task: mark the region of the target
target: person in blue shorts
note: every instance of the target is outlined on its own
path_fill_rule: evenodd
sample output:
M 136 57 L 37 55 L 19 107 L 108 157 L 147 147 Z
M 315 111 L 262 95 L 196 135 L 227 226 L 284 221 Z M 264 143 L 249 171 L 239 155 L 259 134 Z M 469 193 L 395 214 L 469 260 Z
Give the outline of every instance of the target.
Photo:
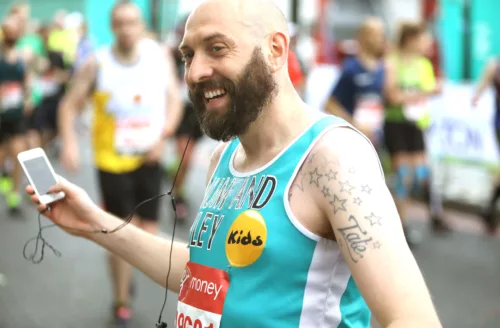
M 65 191 L 66 198 L 51 205 L 50 212 L 43 204 L 37 209 L 68 232 L 91 240 L 131 263 L 164 287 L 178 294 L 175 327 L 246 328 L 251 327 L 296 328 L 336 327 L 369 328 L 372 314 L 383 327 L 441 327 L 424 279 L 407 244 L 394 202 L 386 185 L 377 155 L 370 141 L 343 119 L 313 110 L 303 102 L 291 82 L 287 67 L 289 40 L 286 18 L 272 0 L 207 0 L 198 5 L 189 16 L 180 48 L 186 67 L 185 78 L 195 113 L 206 136 L 222 142 L 213 153 L 207 175 L 207 187 L 186 243 L 166 241 L 128 225 L 114 233 L 88 233 L 96 228 L 111 231 L 123 221 L 106 213 L 92 202 L 85 191 L 61 177 L 51 191 Z M 34 194 L 29 185 L 26 193 Z M 172 251 L 172 261 L 167 261 Z

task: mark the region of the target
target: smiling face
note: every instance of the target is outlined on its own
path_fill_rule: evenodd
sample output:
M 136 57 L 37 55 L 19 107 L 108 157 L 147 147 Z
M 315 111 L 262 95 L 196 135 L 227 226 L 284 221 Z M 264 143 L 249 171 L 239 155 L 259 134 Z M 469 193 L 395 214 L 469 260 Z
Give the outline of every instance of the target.
M 277 92 L 277 85 L 271 68 L 266 60 L 263 52 L 254 35 L 249 32 L 249 28 L 237 20 L 236 6 L 223 6 L 223 2 L 212 1 L 202 5 L 195 10 L 188 20 L 183 41 L 180 47 L 186 66 L 185 79 L 189 89 L 189 95 L 202 128 L 207 135 L 215 140 L 226 141 L 246 132 L 251 123 L 255 121 Z

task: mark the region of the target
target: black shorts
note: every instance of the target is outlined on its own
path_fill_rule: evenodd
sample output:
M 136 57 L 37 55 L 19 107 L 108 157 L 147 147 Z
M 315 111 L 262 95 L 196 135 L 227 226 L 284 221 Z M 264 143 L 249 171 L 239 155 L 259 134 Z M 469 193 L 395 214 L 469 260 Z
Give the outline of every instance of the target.
M 27 128 L 26 119 L 21 119 L 19 120 L 12 120 L 14 121 L 6 120 L 0 120 L 0 144 L 2 144 L 9 140 L 10 138 L 18 136 L 22 136 L 26 134 Z
M 389 154 L 393 155 L 397 153 L 410 153 L 425 152 L 425 144 L 423 132 L 413 122 L 385 122 L 384 127 L 384 139 L 386 148 Z
M 131 172 L 120 174 L 111 173 L 98 170 L 98 177 L 100 190 L 104 209 L 110 213 L 120 218 L 125 219 L 133 212 L 135 207 L 144 201 L 159 195 L 161 190 L 162 172 L 159 164 L 145 164 L 136 170 Z M 144 204 L 137 208 L 134 214 L 139 216 L 142 220 L 157 221 L 159 216 L 159 204 L 160 199 L 155 199 Z
M 56 100 L 52 99 L 43 100 L 34 112 L 34 125 L 37 130 L 57 133 L 58 129 L 58 125 L 57 123 L 58 117 L 57 112 L 58 114 L 59 99 Z
M 187 137 L 191 134 L 191 140 L 195 141 L 199 140 L 203 135 L 201 128 L 193 108 L 191 104 L 185 104 L 184 109 L 183 117 L 179 126 L 175 134 L 176 137 L 184 136 Z

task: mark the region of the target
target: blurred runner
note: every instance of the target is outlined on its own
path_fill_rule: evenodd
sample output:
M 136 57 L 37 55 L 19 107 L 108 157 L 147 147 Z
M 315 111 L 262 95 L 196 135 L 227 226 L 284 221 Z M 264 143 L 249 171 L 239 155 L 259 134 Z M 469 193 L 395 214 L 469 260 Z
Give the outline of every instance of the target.
M 36 128 L 40 131 L 41 139 L 41 145 L 47 153 L 48 143 L 54 140 L 58 133 L 57 122 L 59 103 L 65 93 L 66 85 L 69 81 L 71 74 L 71 69 L 65 62 L 63 52 L 51 50 L 49 47 L 48 41 L 51 29 L 49 24 L 45 24 L 40 29 L 40 34 L 44 43 L 44 52 L 38 63 L 39 67 L 41 89 L 43 98 L 41 104 L 36 108 L 35 115 L 35 122 Z
M 38 24 L 30 20 L 30 5 L 25 3 L 23 4 L 18 4 L 12 7 L 10 14 L 15 16 L 20 20 L 21 28 L 21 35 L 19 39 L 16 43 L 16 47 L 21 53 L 28 72 L 31 94 L 31 105 L 35 108 L 42 102 L 42 93 L 39 78 L 38 69 L 37 65 L 44 52 L 44 46 L 42 38 L 38 32 Z M 32 148 L 40 146 L 41 142 L 41 138 L 38 130 L 35 125 L 35 109 L 31 113 L 27 113 L 26 117 L 27 131 L 27 147 Z M 15 158 L 9 160 L 16 160 Z
M 117 2 L 111 12 L 112 29 L 115 36 L 115 44 L 98 49 L 77 72 L 68 92 L 61 104 L 59 114 L 59 126 L 63 143 L 61 158 L 63 166 L 73 172 L 79 167 L 79 155 L 78 138 L 75 132 L 74 125 L 76 116 L 83 108 L 89 94 L 93 94 L 94 114 L 92 143 L 101 196 L 105 210 L 123 219 L 127 218 L 139 203 L 160 194 L 161 184 L 161 171 L 159 162 L 165 147 L 165 138 L 172 136 L 178 124 L 180 113 L 179 91 L 173 70 L 165 60 L 165 53 L 161 51 L 159 46 L 143 43 L 144 25 L 140 10 L 136 5 L 128 2 Z M 132 318 L 131 301 L 132 287 L 131 283 L 132 271 L 130 265 L 116 256 L 110 254 L 110 267 L 114 290 L 114 301 L 113 312 L 117 324 L 128 324 Z M 151 234 L 158 233 L 158 222 L 159 200 L 154 200 L 140 207 L 132 222 Z
M 346 58 L 342 65 L 342 71 L 327 103 L 325 111 L 336 116 L 343 118 L 353 124 L 372 140 L 377 147 L 380 143 L 376 137 L 380 132 L 383 122 L 384 114 L 383 110 L 384 66 L 382 59 L 385 48 L 385 38 L 384 23 L 379 18 L 369 18 L 361 26 L 358 33 L 358 47 L 357 54 Z
M 451 230 L 444 218 L 444 209 L 442 203 L 442 198 L 440 190 L 433 181 L 434 181 L 434 176 L 432 170 L 429 170 L 429 177 L 425 184 L 424 193 L 425 200 L 429 205 L 429 211 L 431 218 L 431 226 L 435 232 L 449 232 Z M 432 95 L 438 95 L 442 93 L 443 87 L 443 74 L 438 44 L 433 34 L 428 30 L 423 34 L 422 49 L 422 55 L 426 57 L 431 62 L 436 81 L 436 85 Z M 422 126 L 424 130 L 424 139 L 427 139 L 428 135 L 428 128 L 431 122 L 428 122 Z
M 203 135 L 201 128 L 188 95 L 188 89 L 184 80 L 185 64 L 181 54 L 178 49 L 178 47 L 184 35 L 184 29 L 187 17 L 181 21 L 176 29 L 175 41 L 172 46 L 171 50 L 175 59 L 176 73 L 180 83 L 183 106 L 182 120 L 175 134 L 176 146 L 176 155 L 178 160 L 171 165 L 168 169 L 170 179 L 173 180 L 176 173 L 177 172 L 177 178 L 174 191 L 176 202 L 177 214 L 179 219 L 185 219 L 188 215 L 188 203 L 189 199 L 184 190 L 185 180 L 189 169 L 192 164 L 192 157 L 196 146 Z M 191 139 L 188 147 L 181 167 L 177 170 L 179 161 L 183 154 L 190 135 Z
M 384 135 L 385 145 L 392 159 L 392 168 L 395 172 L 395 184 L 394 188 L 396 203 L 405 231 L 405 235 L 410 246 L 413 246 L 419 242 L 420 236 L 406 224 L 407 215 L 406 211 L 411 194 L 422 192 L 428 182 L 430 171 L 427 161 L 423 130 L 428 127 L 430 120 L 428 109 L 428 100 L 436 91 L 436 82 L 431 62 L 421 54 L 425 45 L 425 28 L 419 24 L 405 23 L 401 27 L 396 51 L 388 58 L 387 65 L 386 89 L 387 106 L 385 113 Z M 433 226 L 444 226 L 443 221 L 438 218 L 432 217 Z
M 6 196 L 7 205 L 11 214 L 19 214 L 20 202 L 21 200 L 19 190 L 22 177 L 21 167 L 16 159 L 17 154 L 26 149 L 26 141 L 25 137 L 26 129 L 26 121 L 24 115 L 31 111 L 29 83 L 27 69 L 21 53 L 15 47 L 16 43 L 21 35 L 21 22 L 16 16 L 12 15 L 6 18 L 2 25 L 3 38 L 0 48 L 0 162 L 5 167 L 7 156 L 11 157 L 13 169 L 10 173 L 5 172 L 1 182 L 2 190 Z
M 497 145 L 500 146 L 500 58 L 492 58 L 485 66 L 476 91 L 471 102 L 475 108 L 477 105 L 482 95 L 487 88 L 491 86 L 493 87 L 495 96 L 494 109 L 494 126 L 496 133 Z M 500 197 L 500 177 L 497 175 L 487 208 L 480 214 L 484 222 L 487 232 L 493 235 L 497 232 L 500 221 L 496 215 L 496 207 L 498 200 Z

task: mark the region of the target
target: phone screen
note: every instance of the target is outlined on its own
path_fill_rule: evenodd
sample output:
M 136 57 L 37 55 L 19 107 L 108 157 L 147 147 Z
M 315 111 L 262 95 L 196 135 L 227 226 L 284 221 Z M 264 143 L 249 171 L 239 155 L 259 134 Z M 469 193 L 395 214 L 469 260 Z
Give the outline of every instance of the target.
M 50 169 L 44 157 L 39 157 L 24 161 L 24 165 L 35 187 L 39 194 L 39 195 L 43 195 L 47 194 L 49 189 L 54 186 L 57 182 Z

